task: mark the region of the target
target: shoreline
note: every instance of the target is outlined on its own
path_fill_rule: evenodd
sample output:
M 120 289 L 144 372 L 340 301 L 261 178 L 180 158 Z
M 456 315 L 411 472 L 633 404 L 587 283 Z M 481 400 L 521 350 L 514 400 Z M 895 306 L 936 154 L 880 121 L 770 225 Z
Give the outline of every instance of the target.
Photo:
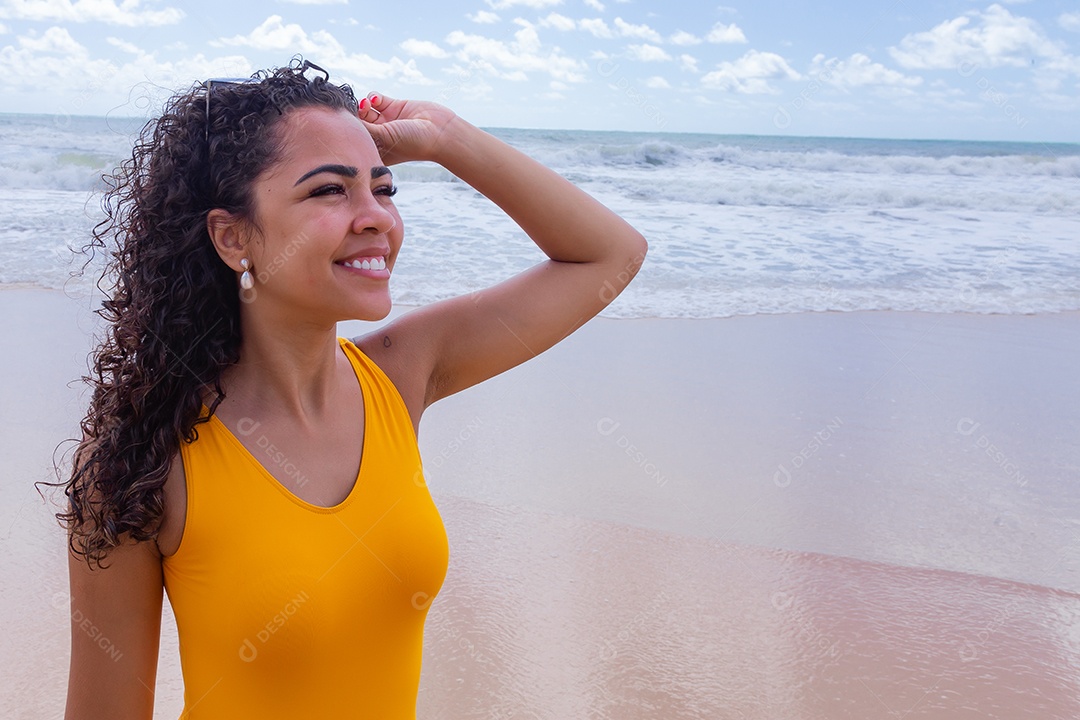
M 965 310 L 919 310 L 884 308 L 843 310 L 830 309 L 824 310 L 808 309 L 793 311 L 742 313 L 702 317 L 654 315 L 628 317 L 599 315 L 595 319 L 603 321 L 705 321 L 709 322 L 758 317 L 794 317 L 808 315 L 838 315 L 842 316 L 885 313 L 936 316 L 945 315 L 956 316 L 1033 317 L 1080 316 L 1080 308 L 1070 309 L 1012 312 Z M 88 302 L 91 298 L 85 286 L 75 286 L 79 292 L 71 293 L 66 289 L 28 281 L 14 282 L 0 282 L 0 294 L 10 292 L 35 292 L 58 293 L 73 301 Z M 376 327 L 401 315 L 424 306 L 413 304 L 395 302 L 389 315 L 385 319 L 373 322 L 359 321 L 342 321 L 341 325 L 351 325 Z

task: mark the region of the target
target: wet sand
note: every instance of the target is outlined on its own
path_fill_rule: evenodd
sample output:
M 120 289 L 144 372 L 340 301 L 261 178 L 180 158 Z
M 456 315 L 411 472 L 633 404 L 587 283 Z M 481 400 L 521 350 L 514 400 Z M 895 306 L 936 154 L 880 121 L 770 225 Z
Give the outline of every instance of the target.
M 450 578 L 428 617 L 427 656 L 419 706 L 421 718 L 793 719 L 878 718 L 1080 718 L 1080 601 L 1074 593 L 949 571 L 909 568 L 842 557 L 754 547 L 445 497 L 439 499 L 452 541 L 453 563 Z
M 426 474 L 451 538 L 451 571 L 429 614 L 418 718 L 1075 718 L 1080 711 L 1080 414 L 1080 385 L 1075 379 L 1080 317 L 849 313 L 687 320 L 595 321 L 541 358 L 430 408 L 420 429 Z M 79 383 L 94 323 L 86 305 L 52 290 L 0 289 L 0 328 L 9 351 L 0 359 L 6 401 L 0 415 L 5 464 L 0 481 L 0 604 L 5 648 L 0 663 L 0 717 L 58 718 L 62 713 L 68 656 L 68 602 L 63 540 L 31 482 L 52 478 L 52 448 L 74 432 L 85 402 Z M 155 718 L 178 718 L 182 691 L 174 628 L 166 607 Z M 340 332 L 349 337 L 366 329 L 350 322 Z
M 933 567 L 1080 592 L 1080 387 L 1074 366 L 1080 354 L 1080 314 L 1019 316 L 926 314 L 889 312 L 780 315 L 708 320 L 600 320 L 532 362 L 428 409 L 420 435 L 427 476 L 436 490 L 499 505 L 514 505 L 735 543 L 840 556 L 911 567 Z

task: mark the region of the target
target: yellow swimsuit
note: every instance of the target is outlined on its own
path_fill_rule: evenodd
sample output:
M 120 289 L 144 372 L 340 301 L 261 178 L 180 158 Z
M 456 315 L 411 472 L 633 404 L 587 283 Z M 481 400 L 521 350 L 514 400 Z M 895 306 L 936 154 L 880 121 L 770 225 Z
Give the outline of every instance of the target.
M 361 467 L 354 487 L 343 503 L 327 509 L 300 500 L 271 475 L 217 417 L 197 426 L 198 440 L 180 445 L 187 487 L 187 513 L 180 549 L 163 562 L 165 587 L 176 616 L 185 689 L 184 720 L 377 718 L 381 720 L 414 720 L 427 608 L 443 583 L 449 550 L 444 526 L 423 479 L 417 441 L 406 406 L 389 378 L 349 340 L 338 338 L 358 377 L 364 400 L 365 424 Z M 249 446 L 262 447 L 255 423 L 243 431 Z

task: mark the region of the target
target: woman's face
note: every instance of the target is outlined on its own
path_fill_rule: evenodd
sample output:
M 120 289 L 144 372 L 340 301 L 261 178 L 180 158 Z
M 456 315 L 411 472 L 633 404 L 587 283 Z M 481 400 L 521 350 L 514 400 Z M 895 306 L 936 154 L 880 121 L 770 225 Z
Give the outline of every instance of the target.
M 254 303 L 315 322 L 334 322 L 345 319 L 378 320 L 390 313 L 389 278 L 403 240 L 403 224 L 391 198 L 393 186 L 390 170 L 383 166 L 373 141 L 359 119 L 345 111 L 313 106 L 291 111 L 277 128 L 284 149 L 278 161 L 258 176 L 253 185 L 254 214 L 259 230 L 245 253 L 251 260 L 256 281 Z

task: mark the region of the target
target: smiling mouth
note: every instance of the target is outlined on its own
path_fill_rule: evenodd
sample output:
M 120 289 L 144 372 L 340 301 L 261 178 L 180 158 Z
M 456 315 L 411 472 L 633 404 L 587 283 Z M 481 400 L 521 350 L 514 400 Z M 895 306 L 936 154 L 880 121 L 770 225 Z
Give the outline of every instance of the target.
M 352 260 L 338 263 L 337 264 L 352 268 L 359 270 L 386 270 L 386 258 L 379 256 L 374 257 L 366 257 L 356 258 Z

